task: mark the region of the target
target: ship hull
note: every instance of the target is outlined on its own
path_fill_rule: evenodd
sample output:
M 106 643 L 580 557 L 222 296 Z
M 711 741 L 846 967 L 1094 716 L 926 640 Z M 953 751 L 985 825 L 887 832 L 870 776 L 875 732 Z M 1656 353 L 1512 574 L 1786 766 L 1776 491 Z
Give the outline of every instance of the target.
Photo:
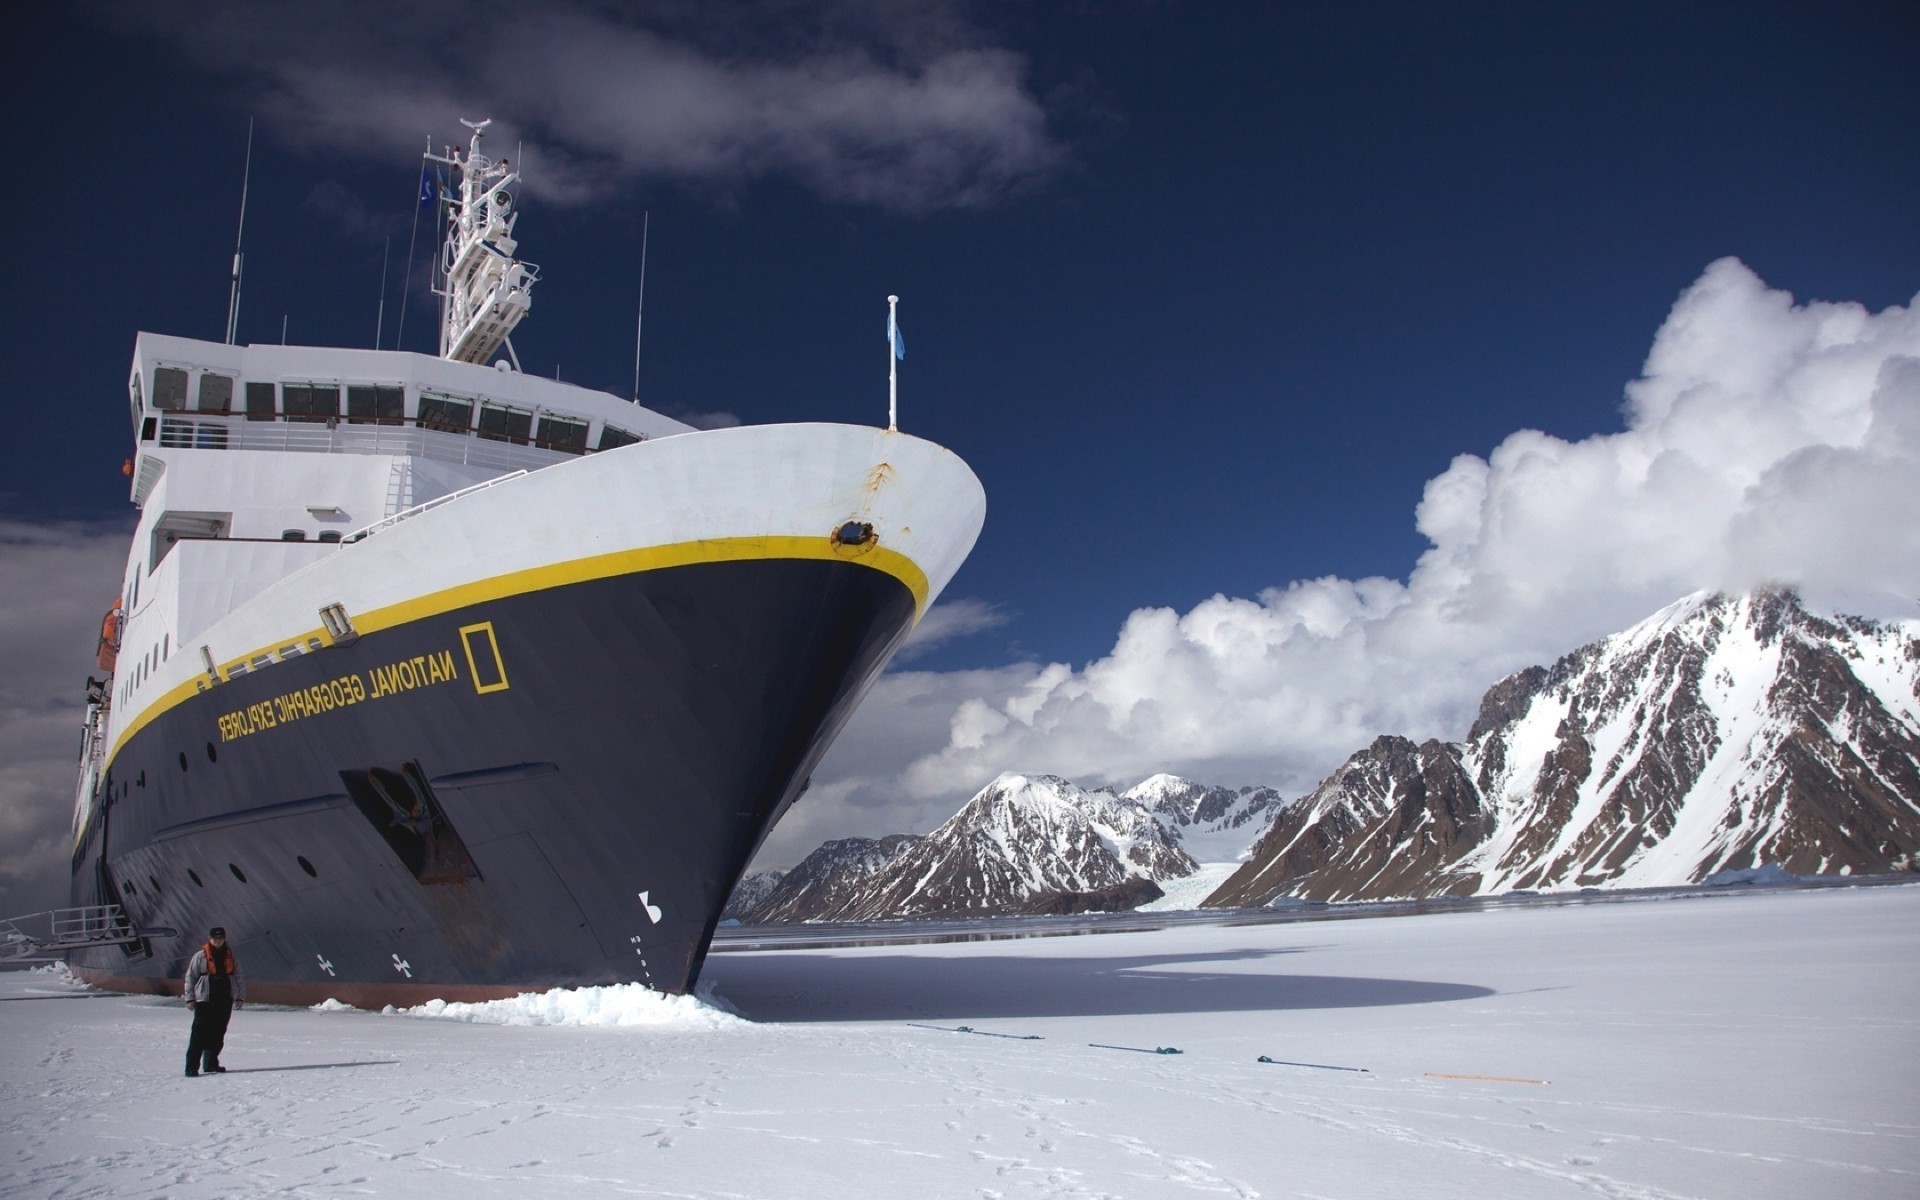
M 847 488 L 812 489 L 785 499 L 818 534 L 741 537 L 743 515 L 723 513 L 724 482 L 708 487 L 706 521 L 718 538 L 648 544 L 646 522 L 581 523 L 545 565 L 492 574 L 461 567 L 458 584 L 384 609 L 355 634 L 180 693 L 124 732 L 74 850 L 74 901 L 123 904 L 136 927 L 176 932 L 72 957 L 80 976 L 117 990 L 175 992 L 186 960 L 211 924 L 224 924 L 243 960 L 251 999 L 308 1005 L 330 997 L 361 1006 L 491 998 L 557 986 L 639 983 L 670 993 L 692 988 L 725 899 L 768 829 L 804 789 L 811 771 L 930 598 L 914 558 L 878 549 L 916 537 L 884 493 L 914 493 L 910 452 L 885 445 L 863 474 L 856 454 L 835 474 L 864 499 L 876 546 L 845 546 L 829 536 Z M 349 589 L 369 572 L 422 572 L 405 539 L 381 534 L 261 602 L 291 608 Z M 632 455 L 625 471 L 600 463 L 598 479 L 528 477 L 517 505 L 492 498 L 494 514 L 554 509 L 537 489 L 648 488 L 672 483 L 665 456 Z M 962 505 L 950 536 L 970 545 L 979 520 Z M 447 531 L 470 527 L 474 512 L 429 513 Z M 923 501 L 917 536 L 939 538 Z

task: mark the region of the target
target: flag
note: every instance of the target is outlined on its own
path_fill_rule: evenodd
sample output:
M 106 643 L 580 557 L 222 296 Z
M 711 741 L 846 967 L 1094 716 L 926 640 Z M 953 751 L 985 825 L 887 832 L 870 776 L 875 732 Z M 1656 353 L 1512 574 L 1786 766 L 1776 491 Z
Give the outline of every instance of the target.
M 419 191 L 418 202 L 423 207 L 433 204 L 436 196 L 427 164 L 423 163 Z
M 894 315 L 890 311 L 888 323 L 888 336 L 890 344 L 893 348 L 895 358 L 904 360 L 905 355 L 903 335 L 898 326 Z

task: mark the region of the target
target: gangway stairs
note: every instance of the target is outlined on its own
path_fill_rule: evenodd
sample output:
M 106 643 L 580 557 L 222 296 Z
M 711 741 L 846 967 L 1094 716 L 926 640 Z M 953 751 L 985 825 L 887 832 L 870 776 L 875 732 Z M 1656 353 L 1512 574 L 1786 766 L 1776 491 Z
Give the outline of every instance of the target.
M 58 960 L 71 950 L 135 944 L 149 937 L 175 937 L 176 931 L 165 928 L 136 929 L 119 904 L 108 904 L 57 909 L 11 918 L 0 918 L 0 965 Z

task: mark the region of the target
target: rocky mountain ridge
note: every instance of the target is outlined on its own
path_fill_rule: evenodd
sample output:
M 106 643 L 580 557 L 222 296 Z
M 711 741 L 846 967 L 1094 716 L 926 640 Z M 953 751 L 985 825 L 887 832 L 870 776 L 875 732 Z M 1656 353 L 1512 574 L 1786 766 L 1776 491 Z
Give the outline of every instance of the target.
M 1160 896 L 1159 883 L 1189 875 L 1202 862 L 1247 861 L 1203 902 L 1208 907 L 1260 906 L 1282 898 L 1361 900 L 1575 888 L 1669 886 L 1769 866 L 1795 874 L 1877 873 L 1913 868 L 1920 859 L 1920 620 L 1891 623 L 1813 613 L 1789 590 L 1742 596 L 1694 595 L 1628 629 L 1490 687 L 1463 743 L 1381 736 L 1293 804 L 1269 788 L 1224 789 L 1159 774 L 1123 792 L 1083 788 L 1053 776 L 1002 775 L 926 838 L 850 839 L 825 845 L 754 903 L 746 900 L 756 877 L 743 882 L 728 913 L 749 922 L 1087 911 L 1134 907 Z
M 1059 777 L 1005 774 L 980 791 L 948 821 L 924 838 L 850 839 L 826 843 L 770 888 L 752 875 L 737 890 L 726 914 L 745 923 L 864 920 L 937 916 L 945 917 L 1122 910 L 1159 898 L 1159 882 L 1191 875 L 1199 866 L 1187 843 L 1211 855 L 1243 853 L 1281 797 L 1268 788 L 1225 789 L 1158 774 L 1124 793 L 1082 787 Z M 750 904 L 741 896 L 758 893 Z
M 1747 596 L 1695 595 L 1632 628 L 1510 677 L 1490 688 L 1465 743 L 1379 738 L 1276 819 L 1241 868 L 1204 902 L 1209 907 L 1257 906 L 1281 898 L 1357 900 L 1593 887 L 1662 886 L 1697 882 L 1717 873 L 1774 864 L 1793 874 L 1877 873 L 1910 867 L 1920 843 L 1920 622 L 1886 623 L 1811 613 L 1791 591 L 1766 591 Z

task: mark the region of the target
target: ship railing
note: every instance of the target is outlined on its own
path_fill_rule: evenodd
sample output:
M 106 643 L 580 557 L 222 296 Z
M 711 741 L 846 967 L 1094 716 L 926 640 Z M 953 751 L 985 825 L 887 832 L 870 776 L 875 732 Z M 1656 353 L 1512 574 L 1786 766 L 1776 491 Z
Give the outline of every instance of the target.
M 523 476 L 530 472 L 524 469 L 488 479 L 459 490 L 439 496 L 386 517 L 348 535 L 342 540 L 346 543 L 353 543 L 445 504 Z
M 172 937 L 176 931 L 157 928 L 139 929 L 134 926 L 121 906 L 116 903 L 55 909 L 13 918 L 0 918 L 0 964 L 55 960 L 74 950 L 134 944 L 149 937 Z
M 157 442 L 165 449 L 230 449 L 322 453 L 346 453 L 411 456 L 496 469 L 534 469 L 588 452 L 585 447 L 542 442 L 535 438 L 441 427 L 438 423 L 410 418 L 358 419 L 343 417 L 302 420 L 277 415 L 268 421 L 244 415 L 182 411 L 162 417 Z

